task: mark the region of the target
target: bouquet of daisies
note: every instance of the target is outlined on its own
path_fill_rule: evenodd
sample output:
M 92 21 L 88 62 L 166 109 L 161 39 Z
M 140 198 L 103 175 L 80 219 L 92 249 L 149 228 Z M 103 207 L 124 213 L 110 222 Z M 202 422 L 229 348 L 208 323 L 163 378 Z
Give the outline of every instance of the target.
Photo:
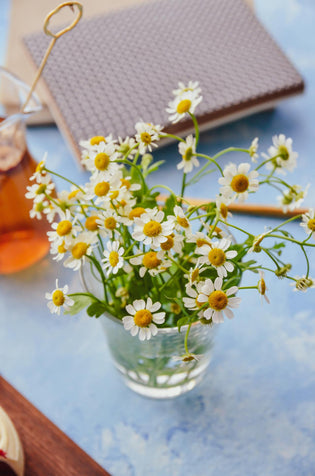
M 126 331 L 142 340 L 149 339 L 157 334 L 158 328 L 188 325 L 187 333 L 192 323 L 198 321 L 205 326 L 223 322 L 225 317 L 233 319 L 233 309 L 240 305 L 242 288 L 240 281 L 244 272 L 253 273 L 252 286 L 247 286 L 263 296 L 268 302 L 264 272 L 289 279 L 297 290 L 304 291 L 314 286 L 314 281 L 309 275 L 308 249 L 315 246 L 315 212 L 312 208 L 306 213 L 291 217 L 275 227 L 254 236 L 249 230 L 237 227 L 229 210 L 232 202 L 246 200 L 262 186 L 276 187 L 281 193 L 280 200 L 284 211 L 293 210 L 300 205 L 306 193 L 300 186 L 288 184 L 285 178 L 286 172 L 295 169 L 298 154 L 292 150 L 292 140 L 282 135 L 273 137 L 273 143 L 266 154 L 258 155 L 258 138 L 254 139 L 248 149 L 228 148 L 212 156 L 198 152 L 199 130 L 194 111 L 202 99 L 198 82 L 189 82 L 188 86 L 180 83 L 167 109 L 173 124 L 190 115 L 195 131 L 194 135 L 183 138 L 163 132 L 160 126 L 139 122 L 135 126 L 135 137 L 125 139 L 97 136 L 82 142 L 82 163 L 91 174 L 88 183 L 79 185 L 63 177 L 69 185 L 68 190 L 55 193 L 51 176 L 55 173 L 46 167 L 46 159 L 39 163 L 26 196 L 34 201 L 31 216 L 40 219 L 45 215 L 51 224 L 51 229 L 48 233 L 53 259 L 76 271 L 88 265 L 101 282 L 102 298 L 88 292 L 76 292 L 69 294 L 68 286 L 59 287 L 58 280 L 54 290 L 46 295 L 50 312 L 59 314 L 61 309 L 74 314 L 85 308 L 90 316 L 98 317 L 104 313 L 109 313 L 121 320 Z M 182 175 L 181 191 L 177 193 L 164 185 L 148 186 L 147 177 L 158 169 L 162 162 L 154 162 L 151 153 L 161 139 L 169 137 L 177 141 L 180 159 L 176 167 Z M 218 174 L 218 192 L 213 201 L 193 206 L 185 199 L 186 188 L 209 172 L 210 168 Z M 286 241 L 298 246 L 305 261 L 305 276 L 291 276 L 291 263 L 283 261 L 281 252 Z M 297 219 L 307 235 L 300 241 L 285 230 L 285 224 Z M 234 151 L 244 153 L 244 161 L 239 164 L 231 163 L 222 169 L 219 158 Z M 264 266 L 257 261 L 260 255 L 266 255 L 271 265 Z M 244 238 L 236 243 L 231 235 L 236 228 Z M 168 194 L 161 199 L 160 193 L 166 190 Z

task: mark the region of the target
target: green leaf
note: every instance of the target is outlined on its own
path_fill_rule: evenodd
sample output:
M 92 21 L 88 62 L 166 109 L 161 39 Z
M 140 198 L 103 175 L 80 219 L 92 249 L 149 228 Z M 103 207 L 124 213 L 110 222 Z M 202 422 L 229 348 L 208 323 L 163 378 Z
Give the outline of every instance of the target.
M 64 311 L 64 314 L 74 315 L 78 313 L 82 310 L 84 309 L 92 303 L 90 302 L 94 302 L 95 299 L 91 296 L 83 295 L 73 295 L 69 296 L 74 300 L 74 304 L 66 311 Z
M 87 313 L 90 317 L 94 317 L 93 316 L 97 318 L 101 316 L 107 309 L 104 303 L 99 301 L 92 303 L 87 309 Z

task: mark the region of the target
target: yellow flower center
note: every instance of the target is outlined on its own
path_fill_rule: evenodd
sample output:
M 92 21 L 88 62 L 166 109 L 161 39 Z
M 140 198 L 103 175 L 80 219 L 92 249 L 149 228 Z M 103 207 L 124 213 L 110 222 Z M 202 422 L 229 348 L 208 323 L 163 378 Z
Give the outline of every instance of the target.
M 40 161 L 36 167 L 35 171 L 38 173 L 38 172 L 42 172 L 45 166 L 45 165 L 44 161 Z
M 96 221 L 98 217 L 96 216 L 91 216 L 87 218 L 85 222 L 85 227 L 90 231 L 96 231 L 98 229 L 98 225 Z
M 214 290 L 210 295 L 208 299 L 209 305 L 211 308 L 217 311 L 220 311 L 226 307 L 228 303 L 228 299 L 226 293 L 221 290 Z
M 280 145 L 278 149 L 278 152 L 282 160 L 286 160 L 285 161 L 289 159 L 289 154 L 288 150 L 284 145 Z
M 131 185 L 130 181 L 126 179 L 122 178 L 121 181 L 121 185 L 126 187 L 127 189 L 128 191 Z
M 161 244 L 161 249 L 165 251 L 167 251 L 173 248 L 174 244 L 174 235 L 170 235 L 168 236 L 167 237 L 167 241 L 162 243 Z
M 311 218 L 313 219 L 308 220 L 307 225 L 307 226 L 313 233 L 315 230 L 315 218 Z
M 154 237 L 158 236 L 161 232 L 162 231 L 162 227 L 160 223 L 156 221 L 152 220 L 150 221 L 144 225 L 143 229 L 143 233 L 147 236 L 150 237 Z
M 89 245 L 87 243 L 83 242 L 77 242 L 72 249 L 72 256 L 76 259 L 80 259 L 85 255 L 86 255 Z
M 263 278 L 262 277 L 258 283 L 258 288 L 259 292 L 261 295 L 265 295 L 266 289 L 266 284 Z
M 136 326 L 141 327 L 147 327 L 151 324 L 153 317 L 150 311 L 144 309 L 136 312 L 134 316 L 134 322 Z
M 39 185 L 39 186 L 36 191 L 36 194 L 39 195 L 44 193 L 47 187 L 47 185 L 46 184 L 43 184 Z
M 95 166 L 98 170 L 103 171 L 107 169 L 110 162 L 110 157 L 105 153 L 98 153 L 95 158 L 94 161 Z
M 116 190 L 112 192 L 110 196 L 111 199 L 114 200 L 119 196 L 119 192 L 120 191 Z
M 205 239 L 199 238 L 201 239 L 197 239 L 196 242 L 197 247 L 200 247 L 204 245 L 209 245 L 209 241 L 208 241 Z
M 52 295 L 52 300 L 55 305 L 58 306 L 58 307 L 63 305 L 65 301 L 65 297 L 62 291 L 60 290 L 55 290 Z
M 248 189 L 249 185 L 249 181 L 247 176 L 243 174 L 238 174 L 234 176 L 231 182 L 231 187 L 235 193 L 242 193 L 246 191 Z
M 99 196 L 100 197 L 105 196 L 108 192 L 110 188 L 110 184 L 109 183 L 104 181 L 99 183 L 95 186 L 94 191 L 95 195 Z
M 197 268 L 195 269 L 194 269 L 191 275 L 191 281 L 194 282 L 199 278 L 199 269 Z
M 40 212 L 42 212 L 44 209 L 45 208 L 43 203 L 41 202 L 40 202 L 36 204 L 35 207 L 35 211 Z
M 135 207 L 134 209 L 130 211 L 129 215 L 129 219 L 133 220 L 134 218 L 139 217 L 145 212 L 145 209 L 142 207 Z
M 75 198 L 79 191 L 78 188 L 77 190 L 73 190 L 73 191 L 69 193 L 68 198 L 70 200 L 74 198 Z
M 214 266 L 217 267 L 223 265 L 226 259 L 225 254 L 223 250 L 219 248 L 214 248 L 212 249 L 211 249 L 208 255 L 209 262 Z
M 149 252 L 148 252 L 143 256 L 142 263 L 147 269 L 152 269 L 156 268 L 161 264 L 161 260 L 157 258 L 157 252 L 151 251 Z
M 191 106 L 191 101 L 188 99 L 184 99 L 179 102 L 177 106 L 177 113 L 179 114 L 183 114 L 188 112 Z
M 90 139 L 90 145 L 98 145 L 102 142 L 105 142 L 106 143 L 105 137 L 101 136 L 95 136 Z
M 111 251 L 109 255 L 109 262 L 112 267 L 114 267 L 118 264 L 119 260 L 119 256 L 118 252 L 114 251 Z
M 58 225 L 56 230 L 58 235 L 60 236 L 64 236 L 69 234 L 70 233 L 72 229 L 72 225 L 70 221 L 68 220 L 62 220 Z
M 118 206 L 120 207 L 124 207 L 128 204 L 127 203 L 123 198 L 119 203 L 118 201 Z
M 142 142 L 147 145 L 149 145 L 152 141 L 151 135 L 147 132 L 142 132 L 140 135 L 141 142 Z
M 221 203 L 220 206 L 220 213 L 224 220 L 225 219 L 226 219 L 228 215 L 228 207 L 223 203 Z
M 183 156 L 183 160 L 188 162 L 189 161 L 191 160 L 193 155 L 193 151 L 191 147 L 188 147 L 184 155 Z
M 66 246 L 65 248 L 65 243 L 63 240 L 62 245 L 61 243 L 58 247 L 58 253 L 63 254 L 67 251 Z
M 181 227 L 185 228 L 189 228 L 189 223 L 188 221 L 185 217 L 177 216 L 177 222 Z
M 117 221 L 116 220 L 114 217 L 109 217 L 105 219 L 104 224 L 105 228 L 112 230 L 116 228 Z
M 179 313 L 180 315 L 181 309 L 180 305 L 174 302 L 175 303 L 171 303 L 171 312 L 173 312 L 173 313 L 178 315 Z

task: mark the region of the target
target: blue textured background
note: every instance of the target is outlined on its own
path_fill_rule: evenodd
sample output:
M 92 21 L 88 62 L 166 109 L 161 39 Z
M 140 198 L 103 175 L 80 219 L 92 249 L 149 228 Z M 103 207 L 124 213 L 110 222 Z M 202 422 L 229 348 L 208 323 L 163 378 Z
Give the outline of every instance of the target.
M 268 282 L 271 305 L 262 304 L 256 292 L 242 292 L 243 303 L 234 320 L 224 323 L 219 330 L 212 364 L 204 381 L 190 393 L 175 400 L 162 402 L 144 399 L 126 388 L 113 368 L 99 322 L 89 319 L 83 314 L 77 317 L 53 317 L 46 308 L 44 293 L 54 287 L 55 277 L 59 275 L 62 283 L 68 282 L 72 290 L 80 284 L 77 275 L 57 265 L 48 258 L 22 273 L 0 278 L 0 372 L 20 391 L 114 476 L 170 475 L 285 476 L 313 476 L 315 472 L 315 333 L 314 290 L 295 294 L 285 281 L 275 280 Z M 255 136 L 260 136 L 260 150 L 266 150 L 273 134 L 281 132 L 294 138 L 294 147 L 300 154 L 296 182 L 304 186 L 314 181 L 315 70 L 315 3 L 311 0 L 256 0 L 256 10 L 259 17 L 305 78 L 307 89 L 304 95 L 285 101 L 274 110 L 251 117 L 203 134 L 201 138 L 201 151 L 212 153 L 230 145 L 247 147 Z M 85 174 L 78 169 L 57 129 L 52 126 L 28 129 L 29 147 L 38 160 L 48 150 L 48 166 L 80 182 L 85 181 Z M 178 189 L 180 178 L 175 166 L 178 159 L 175 146 L 169 146 L 156 153 L 157 159 L 168 159 L 154 179 Z M 0 0 L 0 64 L 4 58 L 9 10 L 9 0 Z M 265 225 L 274 225 L 278 220 L 239 216 L 233 223 L 249 227 L 255 235 L 262 232 Z M 209 197 L 215 179 L 210 176 L 187 192 L 190 196 Z M 285 254 L 294 265 L 295 274 L 305 274 L 305 268 L 300 252 L 289 246 Z M 274 195 L 260 191 L 255 197 L 256 201 L 273 203 Z M 311 187 L 305 206 L 315 206 L 315 192 Z M 290 230 L 304 234 L 297 224 L 292 224 Z M 315 276 L 313 253 L 311 276 Z M 192 79 L 198 79 L 197 71 Z

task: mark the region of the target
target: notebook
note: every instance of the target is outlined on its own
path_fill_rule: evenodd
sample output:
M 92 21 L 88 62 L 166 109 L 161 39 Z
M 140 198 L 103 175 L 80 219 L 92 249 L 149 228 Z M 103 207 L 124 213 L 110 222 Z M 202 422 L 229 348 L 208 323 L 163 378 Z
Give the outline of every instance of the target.
M 303 79 L 255 16 L 250 8 L 241 0 L 158 0 L 83 21 L 70 33 L 58 40 L 43 75 L 49 106 L 60 129 L 76 156 L 80 157 L 79 141 L 95 135 L 106 135 L 110 133 L 122 137 L 135 135 L 134 124 L 140 120 L 162 125 L 167 131 L 184 135 L 190 130 L 191 123 L 188 119 L 171 126 L 165 109 L 179 81 L 198 80 L 202 89 L 203 101 L 195 112 L 203 130 L 274 106 L 278 101 L 303 91 Z M 42 32 L 25 37 L 24 41 L 34 65 L 38 66 L 50 41 Z

